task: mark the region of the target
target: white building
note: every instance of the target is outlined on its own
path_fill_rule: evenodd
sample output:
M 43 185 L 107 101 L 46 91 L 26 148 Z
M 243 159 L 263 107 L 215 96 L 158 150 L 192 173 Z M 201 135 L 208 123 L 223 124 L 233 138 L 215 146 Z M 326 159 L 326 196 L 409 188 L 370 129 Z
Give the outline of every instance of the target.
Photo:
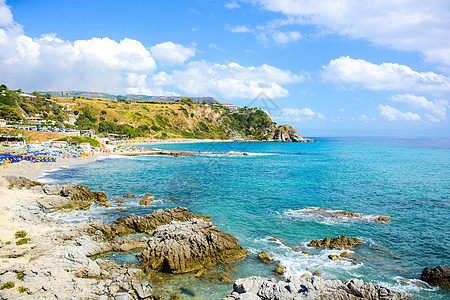
M 239 108 L 239 107 L 236 106 L 230 103 L 223 103 L 222 106 L 228 109 L 232 112 L 237 112 Z

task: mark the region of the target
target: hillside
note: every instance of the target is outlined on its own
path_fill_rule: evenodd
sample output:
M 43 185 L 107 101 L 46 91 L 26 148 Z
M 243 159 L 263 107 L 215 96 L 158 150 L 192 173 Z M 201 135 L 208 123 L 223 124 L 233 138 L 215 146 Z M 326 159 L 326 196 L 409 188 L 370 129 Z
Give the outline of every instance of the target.
M 99 136 L 106 136 L 110 134 L 117 134 L 128 137 L 151 137 L 163 139 L 168 138 L 233 139 L 288 141 L 304 141 L 295 129 L 289 126 L 279 126 L 273 122 L 267 113 L 257 108 L 247 108 L 241 109 L 237 112 L 232 112 L 218 103 L 209 104 L 205 101 L 201 102 L 195 102 L 188 97 L 176 102 L 136 101 L 101 99 L 78 97 L 65 98 L 39 94 L 34 92 L 32 97 L 20 96 L 20 91 L 10 91 L 2 84 L 0 99 L 0 118 L 8 117 L 8 121 L 15 120 L 25 121 L 29 117 L 39 116 L 46 120 L 53 121 L 52 126 L 74 129 L 95 129 Z

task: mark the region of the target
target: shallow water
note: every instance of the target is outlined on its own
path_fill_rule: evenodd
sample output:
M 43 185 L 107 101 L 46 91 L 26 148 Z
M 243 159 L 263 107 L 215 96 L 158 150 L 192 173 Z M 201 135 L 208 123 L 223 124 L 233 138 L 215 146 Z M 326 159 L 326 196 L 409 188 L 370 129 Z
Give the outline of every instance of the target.
M 255 258 L 256 254 L 264 250 L 286 267 L 286 273 L 300 275 L 309 272 L 320 271 L 325 278 L 347 279 L 355 277 L 408 293 L 419 299 L 443 299 L 450 296 L 434 288 L 419 287 L 412 282 L 405 284 L 400 278 L 418 279 L 424 266 L 450 265 L 450 139 L 320 138 L 318 143 L 205 143 L 158 145 L 160 149 L 227 153 L 231 151 L 252 153 L 248 156 L 229 156 L 211 155 L 188 157 L 141 156 L 137 157 L 114 157 L 49 173 L 43 178 L 51 183 L 72 182 L 88 185 L 94 190 L 105 191 L 110 199 L 129 193 L 141 195 L 151 193 L 155 195 L 154 205 L 147 207 L 139 206 L 139 199 L 124 199 L 127 211 L 95 207 L 88 211 L 64 215 L 63 218 L 97 218 L 108 221 L 132 213 L 144 215 L 158 208 L 186 207 L 192 212 L 212 216 L 214 224 L 224 231 L 235 235 L 243 246 L 251 251 L 252 255 L 237 264 L 238 270 L 230 273 L 231 279 L 255 275 L 270 276 L 276 265 L 266 265 Z M 210 280 L 193 279 L 190 274 L 154 284 L 156 290 L 167 289 L 180 292 L 185 299 L 218 299 L 232 290 L 231 284 L 209 284 Z M 312 249 L 306 246 L 310 240 L 343 235 L 360 237 L 366 243 L 354 250 L 358 265 L 349 261 L 339 262 L 328 260 L 328 254 L 338 254 L 343 251 Z M 385 224 L 346 219 L 326 218 L 303 214 L 302 208 L 316 207 L 357 212 L 367 215 L 382 215 L 391 217 L 391 223 Z M 284 238 L 288 246 L 299 246 L 313 255 L 293 251 L 290 247 L 268 240 L 273 236 Z M 179 290 L 188 287 L 189 293 Z

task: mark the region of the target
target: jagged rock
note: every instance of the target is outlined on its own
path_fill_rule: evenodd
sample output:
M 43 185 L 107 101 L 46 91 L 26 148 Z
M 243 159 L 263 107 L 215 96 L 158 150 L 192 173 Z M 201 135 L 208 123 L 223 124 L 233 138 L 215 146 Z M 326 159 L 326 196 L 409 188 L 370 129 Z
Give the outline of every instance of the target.
M 132 286 L 134 290 L 137 294 L 140 300 L 141 299 L 146 299 L 152 296 L 153 295 L 153 291 L 152 287 L 148 284 L 145 284 L 138 281 L 133 281 L 132 284 Z
M 450 266 L 439 266 L 432 269 L 428 267 L 424 269 L 421 275 L 421 280 L 422 280 L 434 286 L 437 286 L 444 289 L 450 289 Z
M 137 197 L 137 195 L 129 193 L 126 194 L 122 197 L 125 198 L 132 198 Z
M 308 139 L 303 138 L 292 126 L 284 125 L 280 125 L 271 131 L 267 140 L 269 141 L 282 142 L 315 142 L 314 140 Z
M 3 175 L 5 176 L 3 176 L 9 183 L 8 189 L 14 188 L 18 188 L 19 189 L 24 188 L 29 189 L 36 186 L 43 186 L 45 185 L 41 183 L 36 181 L 33 181 L 24 177 L 20 176 Z
M 236 280 L 233 286 L 233 292 L 222 300 L 243 299 L 253 299 L 257 300 L 268 299 L 284 300 L 295 299 L 317 299 L 340 300 L 344 299 L 355 300 L 362 299 L 373 300 L 378 299 L 403 300 L 412 299 L 408 296 L 388 289 L 380 286 L 373 286 L 372 283 L 365 283 L 361 280 L 355 279 L 351 279 L 344 282 L 337 280 L 325 280 L 313 275 L 311 278 L 295 277 L 288 277 L 286 281 L 277 281 L 274 279 L 270 279 L 258 277 L 252 277 Z
M 152 204 L 152 201 L 151 200 L 146 198 L 142 198 L 140 201 L 140 204 L 146 206 L 148 206 Z
M 353 253 L 352 253 L 345 251 L 341 253 L 340 256 L 341 257 L 350 258 L 354 258 L 354 257 Z
M 173 220 L 170 224 L 159 226 L 155 231 L 152 238 L 148 241 L 148 246 L 142 253 L 137 255 L 141 262 L 141 267 L 148 270 L 159 270 L 164 272 L 177 274 L 197 271 L 203 268 L 234 262 L 248 255 L 248 250 L 244 249 L 238 244 L 238 240 L 231 235 L 223 232 L 209 222 L 199 219 L 193 219 L 183 222 Z
M 273 261 L 268 255 L 265 251 L 262 251 L 258 256 L 259 259 L 268 264 L 272 263 Z
M 344 235 L 341 236 L 336 238 L 328 238 L 328 237 L 322 240 L 312 240 L 309 244 L 308 246 L 313 247 L 329 248 L 336 249 L 352 249 L 356 246 L 363 244 L 363 243 L 364 242 L 357 238 L 353 237 L 349 238 Z
M 286 268 L 285 266 L 279 265 L 275 268 L 274 273 L 278 275 L 283 275 Z
M 186 208 L 178 207 L 173 209 L 157 210 L 145 216 L 139 216 L 132 214 L 126 217 L 119 218 L 111 225 L 102 223 L 92 224 L 93 229 L 102 231 L 106 238 L 109 239 L 120 236 L 124 236 L 133 233 L 145 233 L 152 234 L 155 229 L 159 226 L 168 224 L 174 220 L 183 222 L 195 218 L 207 221 L 211 221 L 212 217 L 198 215 L 188 212 Z
M 143 196 L 146 198 L 155 198 L 153 194 L 147 193 Z
M 339 255 L 335 255 L 332 254 L 328 255 L 328 257 L 329 259 L 334 261 L 339 260 L 343 260 L 343 258 Z
M 275 242 L 279 241 L 277 242 L 284 242 L 285 240 L 281 238 L 277 237 L 272 237 L 268 239 Z

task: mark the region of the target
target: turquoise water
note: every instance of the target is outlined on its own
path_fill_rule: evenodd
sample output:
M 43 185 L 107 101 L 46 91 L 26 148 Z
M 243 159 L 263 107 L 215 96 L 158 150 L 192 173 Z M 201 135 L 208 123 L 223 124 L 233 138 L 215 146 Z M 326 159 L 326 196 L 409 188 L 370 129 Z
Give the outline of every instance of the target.
M 347 279 L 355 277 L 408 293 L 419 299 L 444 299 L 450 295 L 417 281 L 424 267 L 450 264 L 450 139 L 436 139 L 323 138 L 317 143 L 208 143 L 159 145 L 160 149 L 227 153 L 231 151 L 251 153 L 251 156 L 225 156 L 215 155 L 177 158 L 156 156 L 124 157 L 111 157 L 88 164 L 63 169 L 47 174 L 44 179 L 53 183 L 72 182 L 88 185 L 94 190 L 105 191 L 110 199 L 129 193 L 139 194 L 152 193 L 157 198 L 151 207 L 139 206 L 139 199 L 124 199 L 127 211 L 95 207 L 85 213 L 78 213 L 77 218 L 98 218 L 110 222 L 121 216 L 132 213 L 144 215 L 158 208 L 186 207 L 192 212 L 212 216 L 215 225 L 238 238 L 242 246 L 250 250 L 252 255 L 236 264 L 237 271 L 229 271 L 231 279 L 255 275 L 270 276 L 275 266 L 261 263 L 254 257 L 263 249 L 287 268 L 286 273 L 301 275 L 308 272 L 320 271 L 325 278 Z M 181 291 L 186 299 L 197 297 L 207 299 L 218 299 L 233 289 L 231 285 L 202 283 L 190 275 L 166 278 L 165 283 L 154 283 L 157 289 L 171 289 L 176 292 L 188 285 L 189 291 Z M 366 243 L 355 249 L 356 265 L 349 261 L 330 261 L 328 254 L 338 254 L 343 251 L 310 249 L 306 245 L 310 240 L 343 235 L 361 238 Z M 302 208 L 314 207 L 388 216 L 392 223 L 384 224 L 360 221 L 321 218 L 303 213 Z M 273 236 L 283 238 L 291 246 L 298 246 L 312 254 L 305 254 L 269 240 Z M 412 279 L 405 283 L 402 278 Z

